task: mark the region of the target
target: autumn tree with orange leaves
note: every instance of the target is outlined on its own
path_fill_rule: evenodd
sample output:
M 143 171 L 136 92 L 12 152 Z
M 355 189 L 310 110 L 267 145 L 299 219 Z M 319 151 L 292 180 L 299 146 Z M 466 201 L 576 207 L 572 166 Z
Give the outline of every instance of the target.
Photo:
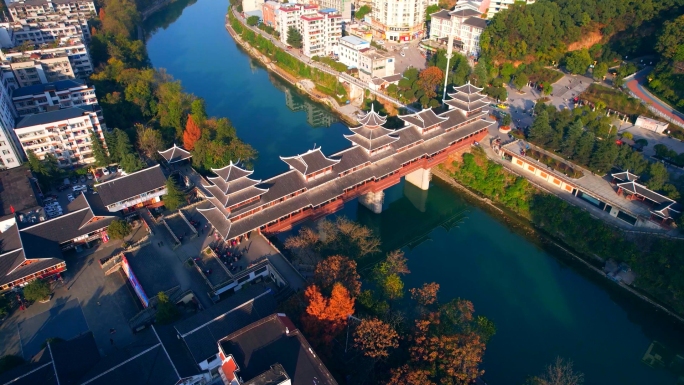
M 360 276 L 357 272 L 357 263 L 344 256 L 334 255 L 318 263 L 314 273 L 314 281 L 323 291 L 331 291 L 335 284 L 339 282 L 347 289 L 352 297 L 356 297 L 359 295 L 361 288 Z
M 382 359 L 388 357 L 391 349 L 399 346 L 398 341 L 399 337 L 396 331 L 388 324 L 376 318 L 363 319 L 355 330 L 354 337 L 355 346 L 361 350 L 365 356 L 375 359 Z
M 440 85 L 444 78 L 444 74 L 441 69 L 435 66 L 431 66 L 420 72 L 418 82 L 419 87 L 428 98 L 433 98 L 437 96 L 436 91 L 438 85 Z
M 430 283 L 424 283 L 421 288 L 414 288 L 410 289 L 411 297 L 414 300 L 421 306 L 428 306 L 433 304 L 437 302 L 437 294 L 439 290 L 440 285 L 434 282 Z
M 185 130 L 183 134 L 183 138 L 184 148 L 189 151 L 193 150 L 196 142 L 200 139 L 201 135 L 201 130 L 194 120 L 191 114 L 188 114 L 186 126 Z
M 304 294 L 307 302 L 307 307 L 305 312 L 302 316 L 302 322 L 304 330 L 307 334 L 307 338 L 315 344 L 329 344 L 333 339 L 337 335 L 344 329 L 347 324 L 347 318 L 354 313 L 354 300 L 350 295 L 348 290 L 340 283 L 336 283 L 332 289 L 330 298 L 326 298 L 315 284 L 308 286 Z

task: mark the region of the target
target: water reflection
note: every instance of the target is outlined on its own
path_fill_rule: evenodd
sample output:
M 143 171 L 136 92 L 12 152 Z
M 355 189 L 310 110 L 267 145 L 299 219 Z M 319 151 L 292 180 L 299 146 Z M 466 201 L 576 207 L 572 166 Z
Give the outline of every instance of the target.
M 198 0 L 176 0 L 166 6 L 161 10 L 152 14 L 143 22 L 143 26 L 145 33 L 145 37 L 146 39 L 155 33 L 160 29 L 165 29 L 176 21 L 182 14 L 184 9 L 189 6 L 195 4 Z
M 313 128 L 326 128 L 339 121 L 336 116 L 319 105 L 313 102 L 306 97 L 302 95 L 295 89 L 284 84 L 284 82 L 273 75 L 269 75 L 269 78 L 277 89 L 283 92 L 285 97 L 285 104 L 290 111 L 295 112 L 304 111 L 307 117 L 306 122 Z

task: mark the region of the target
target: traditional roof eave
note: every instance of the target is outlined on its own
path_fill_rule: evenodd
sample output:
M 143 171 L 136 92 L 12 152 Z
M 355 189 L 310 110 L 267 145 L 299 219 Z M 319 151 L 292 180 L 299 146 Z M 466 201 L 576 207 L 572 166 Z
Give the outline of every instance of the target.
M 362 117 L 363 118 L 358 119 L 361 124 L 365 126 L 383 126 L 386 122 L 387 118 L 380 115 L 374 111 L 374 106 L 375 105 L 371 104 L 371 110 Z
M 307 151 L 306 153 L 297 155 L 296 156 L 286 157 L 280 156 L 280 159 L 292 167 L 298 170 L 304 175 L 309 175 L 309 166 L 303 157 L 315 152 L 322 154 L 320 155 L 332 164 L 326 167 L 331 167 L 335 164 L 339 163 L 341 159 L 333 159 L 329 158 L 322 153 L 320 146 L 313 149 Z M 304 165 L 304 170 L 303 172 L 299 170 L 289 162 L 294 160 Z
M 192 157 L 191 153 L 178 146 L 174 143 L 172 147 L 164 151 L 158 151 L 161 156 L 169 163 L 174 163 L 191 158 Z M 179 158 L 174 160 L 177 152 L 181 155 Z
M 398 119 L 399 118 L 410 124 L 417 125 L 410 121 L 406 120 L 406 118 L 413 118 L 417 119 L 422 122 L 423 122 L 423 126 L 420 128 L 427 128 L 443 122 L 448 120 L 448 119 L 435 114 L 432 109 L 428 108 L 429 109 L 424 109 L 418 112 L 413 114 L 403 115 L 398 115 Z M 432 114 L 431 118 L 436 119 L 436 122 L 430 122 L 430 124 L 426 123 L 424 118 L 420 115 L 424 113 Z
M 231 159 L 228 165 L 222 168 L 218 169 L 211 168 L 211 171 L 220 177 L 221 177 L 226 181 L 228 181 L 251 175 L 255 171 L 251 170 L 246 170 L 239 166 L 238 167 L 239 160 L 238 163 L 233 163 Z M 233 172 L 234 170 L 238 170 L 238 175 L 234 175 Z M 225 177 L 221 174 L 226 174 Z

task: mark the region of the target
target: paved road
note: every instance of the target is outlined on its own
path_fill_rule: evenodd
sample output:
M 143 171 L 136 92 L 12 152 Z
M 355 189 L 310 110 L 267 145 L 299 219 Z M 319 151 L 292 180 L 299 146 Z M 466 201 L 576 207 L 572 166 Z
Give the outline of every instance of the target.
M 647 66 L 645 69 L 635 74 L 634 78 L 627 83 L 627 88 L 643 101 L 654 107 L 663 114 L 664 114 L 669 121 L 673 121 L 684 128 L 684 114 L 677 111 L 670 106 L 647 91 L 643 86 L 647 80 L 647 76 L 653 68 Z

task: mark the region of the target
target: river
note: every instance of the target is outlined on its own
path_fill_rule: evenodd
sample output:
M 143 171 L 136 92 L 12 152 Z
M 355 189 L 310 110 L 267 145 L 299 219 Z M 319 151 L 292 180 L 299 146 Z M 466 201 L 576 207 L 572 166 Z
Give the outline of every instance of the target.
M 444 300 L 459 297 L 471 300 L 478 314 L 486 315 L 496 324 L 497 333 L 488 345 L 483 364 L 486 382 L 495 385 L 522 384 L 527 376 L 538 373 L 558 355 L 573 360 L 577 369 L 585 373 L 587 384 L 676 384 L 673 368 L 654 368 L 643 363 L 642 359 L 650 346 L 670 364 L 673 354 L 684 354 L 684 334 L 680 326 L 671 319 L 583 267 L 559 251 L 537 242 L 524 226 L 505 221 L 496 214 L 471 203 L 449 186 L 435 179 L 427 192 L 402 183 L 387 190 L 383 214 L 376 215 L 352 202 L 340 213 L 374 229 L 380 237 L 385 250 L 401 248 L 405 250 L 411 273 L 404 278 L 408 289 L 433 280 L 441 285 L 440 297 Z M 181 80 L 186 90 L 204 98 L 210 115 L 230 118 L 242 139 L 251 144 L 260 154 L 254 165 L 257 177 L 266 178 L 288 168 L 279 158 L 303 152 L 315 145 L 330 153 L 347 147 L 349 143 L 342 135 L 350 132 L 329 111 L 301 96 L 291 87 L 269 73 L 238 47 L 223 26 L 227 2 L 214 0 L 180 1 L 146 21 L 147 45 L 152 64 Z

